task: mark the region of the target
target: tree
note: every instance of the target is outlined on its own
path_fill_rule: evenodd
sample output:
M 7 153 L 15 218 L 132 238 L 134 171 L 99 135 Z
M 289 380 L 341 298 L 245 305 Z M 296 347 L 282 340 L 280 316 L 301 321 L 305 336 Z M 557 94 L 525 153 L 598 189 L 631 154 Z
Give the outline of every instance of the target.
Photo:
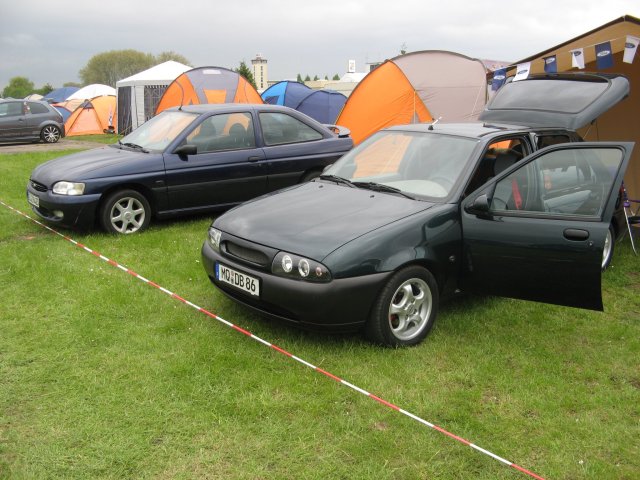
M 318 75 L 315 75 L 313 79 L 314 81 L 318 81 L 319 79 Z
M 324 80 L 328 80 L 327 81 L 329 80 L 328 75 L 325 75 Z
M 337 74 L 335 74 L 332 78 L 332 80 L 337 81 L 341 80 L 340 79 L 340 76 Z
M 65 82 L 63 85 L 63 87 L 76 87 L 81 88 L 83 85 L 81 83 L 75 82 Z
M 35 92 L 39 94 L 45 96 L 49 93 L 54 90 L 54 86 L 53 88 L 49 83 L 46 83 L 46 84 Z
M 167 52 L 162 52 L 155 57 L 155 64 L 159 64 L 168 61 L 175 61 L 181 63 L 185 65 L 191 65 L 188 59 L 182 55 L 172 51 L 165 51 Z
M 235 69 L 235 72 L 246 79 L 253 87 L 257 89 L 254 77 L 252 72 L 250 68 L 246 65 L 245 61 L 241 61 L 240 64 L 239 68 Z
M 305 77 L 304 81 L 307 82 L 307 81 L 311 81 L 311 79 L 309 75 L 307 74 Z
M 85 67 L 80 70 L 79 75 L 85 85 L 97 83 L 104 84 L 115 87 L 117 81 L 149 68 L 155 64 L 155 59 L 153 55 L 129 49 L 130 50 L 115 50 L 94 55 L 89 61 Z
M 34 93 L 34 84 L 28 78 L 19 76 L 11 78 L 9 84 L 4 88 L 1 96 L 5 98 L 9 97 L 18 98 L 23 98 L 32 93 Z
M 300 83 L 303 83 L 303 81 L 302 77 L 300 73 L 297 74 L 297 79 L 296 81 Z

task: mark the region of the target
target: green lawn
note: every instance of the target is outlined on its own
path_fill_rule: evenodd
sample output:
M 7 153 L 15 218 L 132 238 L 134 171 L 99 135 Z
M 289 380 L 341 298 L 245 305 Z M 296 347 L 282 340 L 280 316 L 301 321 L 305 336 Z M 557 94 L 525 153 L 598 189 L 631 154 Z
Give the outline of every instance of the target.
M 0 205 L 0 478 L 23 479 L 69 478 L 238 479 L 500 479 L 527 478 L 524 474 L 416 422 L 321 375 L 207 317 L 78 248 Z M 547 479 L 638 479 L 640 470 L 640 257 L 635 257 L 627 240 L 617 246 L 612 268 L 603 275 L 604 313 L 494 298 L 467 298 L 444 306 L 429 338 L 417 348 L 393 350 L 372 346 L 356 335 L 327 336 L 296 331 L 253 315 L 216 292 L 203 273 L 199 251 L 211 218 L 201 217 L 155 224 L 142 235 L 115 237 L 98 231 L 70 236 L 170 290 L 318 366 Z M 37 164 L 61 153 L 0 155 L 0 200 L 28 213 L 24 190 L 30 171 Z

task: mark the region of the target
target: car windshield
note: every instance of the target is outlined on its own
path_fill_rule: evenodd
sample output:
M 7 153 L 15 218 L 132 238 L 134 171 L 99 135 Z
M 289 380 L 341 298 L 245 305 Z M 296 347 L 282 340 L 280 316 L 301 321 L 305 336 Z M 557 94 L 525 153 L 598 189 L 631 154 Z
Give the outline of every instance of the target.
M 323 178 L 330 180 L 329 175 L 346 179 L 363 188 L 371 188 L 380 185 L 396 188 L 402 193 L 418 199 L 443 200 L 447 198 L 469 167 L 477 140 L 428 132 L 384 131 L 375 134 L 344 156 L 324 173 Z
M 133 147 L 153 152 L 161 152 L 188 126 L 199 116 L 197 114 L 180 111 L 164 111 L 143 124 L 132 132 L 124 137 L 120 141 L 120 145 L 129 145 Z

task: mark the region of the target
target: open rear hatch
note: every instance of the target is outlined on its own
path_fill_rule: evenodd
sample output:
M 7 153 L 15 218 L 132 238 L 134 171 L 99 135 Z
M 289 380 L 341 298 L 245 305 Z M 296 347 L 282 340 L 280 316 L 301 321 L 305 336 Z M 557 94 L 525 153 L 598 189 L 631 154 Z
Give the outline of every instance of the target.
M 536 127 L 555 127 L 570 130 L 577 130 L 593 121 L 628 95 L 630 88 L 628 79 L 622 75 L 589 73 L 564 73 L 560 74 L 549 74 L 531 75 L 526 79 L 514 82 L 511 76 L 505 85 L 495 94 L 478 118 L 484 122 L 531 126 Z

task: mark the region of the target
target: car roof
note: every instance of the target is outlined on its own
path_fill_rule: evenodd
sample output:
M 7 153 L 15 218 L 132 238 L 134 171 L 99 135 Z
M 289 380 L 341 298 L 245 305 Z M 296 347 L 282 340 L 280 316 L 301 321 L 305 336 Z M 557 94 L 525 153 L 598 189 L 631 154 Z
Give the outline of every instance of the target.
M 515 125 L 499 124 L 494 124 L 479 122 L 471 122 L 449 123 L 437 122 L 435 123 L 423 123 L 393 126 L 386 129 L 388 131 L 401 131 L 445 134 L 480 139 L 487 136 L 493 136 L 512 133 L 522 133 L 545 130 L 544 128 L 534 128 Z M 559 128 L 550 128 L 549 130 L 559 131 Z
M 179 107 L 172 107 L 166 110 L 175 111 L 181 110 L 186 112 L 199 114 L 210 113 L 220 113 L 233 112 L 241 110 L 253 110 L 258 109 L 266 111 L 271 111 L 290 112 L 294 109 L 288 107 L 266 104 L 225 103 L 224 103 L 222 104 L 208 104 L 186 105 Z

